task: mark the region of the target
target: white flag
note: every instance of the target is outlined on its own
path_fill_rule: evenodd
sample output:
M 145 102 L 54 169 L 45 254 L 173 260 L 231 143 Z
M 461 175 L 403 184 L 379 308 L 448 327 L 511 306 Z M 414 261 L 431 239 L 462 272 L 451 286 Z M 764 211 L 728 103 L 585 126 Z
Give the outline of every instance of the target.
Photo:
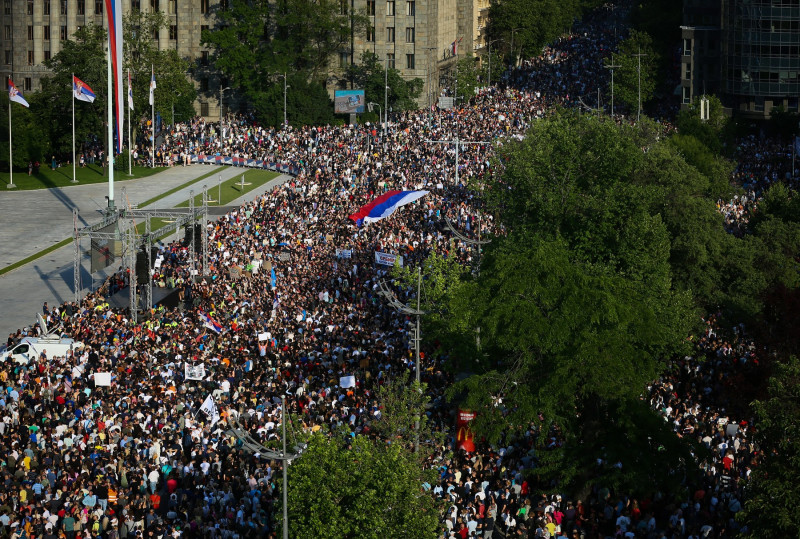
M 212 397 L 212 395 L 208 395 L 198 411 L 202 411 L 211 422 L 211 428 L 220 420 L 220 415 L 216 405 Z
M 356 382 L 355 377 L 351 375 L 352 376 L 344 376 L 340 377 L 340 384 L 339 384 L 341 388 L 347 388 L 354 387 L 356 386 Z
M 150 91 L 149 94 L 149 104 L 152 106 L 154 103 L 154 91 L 156 88 L 156 80 L 154 74 L 154 70 L 152 70 L 151 73 Z
M 187 362 L 185 364 L 185 380 L 202 380 L 205 376 L 205 368 L 203 364 L 191 365 Z

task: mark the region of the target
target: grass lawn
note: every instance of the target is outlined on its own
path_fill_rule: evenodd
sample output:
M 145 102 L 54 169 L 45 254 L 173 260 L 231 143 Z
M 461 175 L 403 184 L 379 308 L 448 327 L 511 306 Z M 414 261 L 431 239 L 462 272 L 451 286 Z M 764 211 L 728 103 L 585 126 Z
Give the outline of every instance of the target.
M 238 174 L 234 177 L 225 181 L 218 188 L 218 184 L 209 184 L 208 196 L 215 202 L 209 202 L 209 206 L 223 206 L 251 191 L 263 185 L 278 176 L 280 174 L 272 171 L 252 169 L 243 172 L 245 184 L 242 191 L 241 178 L 242 174 Z M 195 195 L 195 206 L 202 206 L 202 191 L 197 195 Z M 177 205 L 177 207 L 189 207 L 189 199 Z M 221 195 L 221 200 L 216 199 Z
M 108 181 L 107 173 L 98 165 L 88 165 L 82 168 L 78 166 L 76 170 L 77 184 L 71 183 L 72 177 L 72 165 L 64 165 L 53 171 L 49 165 L 43 163 L 40 167 L 39 172 L 28 177 L 27 170 L 15 170 L 13 175 L 14 185 L 21 190 L 28 190 L 52 188 L 94 183 L 104 183 Z M 128 176 L 127 171 L 115 170 L 115 182 L 145 177 L 167 169 L 163 167 L 149 168 L 145 167 L 132 167 L 132 176 Z M 3 188 L 9 184 L 9 171 L 0 172 L 0 180 Z

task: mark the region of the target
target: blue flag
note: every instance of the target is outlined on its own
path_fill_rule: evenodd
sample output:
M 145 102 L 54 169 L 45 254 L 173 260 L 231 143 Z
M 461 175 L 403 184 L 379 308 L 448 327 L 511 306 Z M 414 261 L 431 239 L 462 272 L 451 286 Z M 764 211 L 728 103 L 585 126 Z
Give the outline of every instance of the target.
M 276 276 L 274 268 L 272 268 L 271 271 L 271 285 L 272 289 L 275 289 L 276 287 Z

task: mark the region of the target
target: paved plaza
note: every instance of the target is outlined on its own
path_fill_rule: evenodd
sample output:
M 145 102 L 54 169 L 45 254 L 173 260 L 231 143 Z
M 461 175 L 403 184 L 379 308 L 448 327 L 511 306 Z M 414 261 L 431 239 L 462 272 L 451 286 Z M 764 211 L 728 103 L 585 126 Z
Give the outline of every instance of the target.
M 0 192 L 0 213 L 3 225 L 0 229 L 0 270 L 73 236 L 73 208 L 77 208 L 79 213 L 78 227 L 82 227 L 99 221 L 107 204 L 108 183 L 102 183 L 38 190 Z M 71 243 L 0 277 L 0 336 L 32 323 L 45 301 L 51 306 L 74 298 L 73 275 L 74 247 Z M 187 167 L 174 167 L 146 178 L 115 182 L 115 199 L 117 206 L 135 206 L 212 171 L 217 174 L 193 183 L 143 209 L 158 208 L 172 208 L 190 198 L 190 191 L 199 194 L 204 184 L 210 188 L 240 174 L 245 170 L 234 167 L 195 164 Z M 103 271 L 90 276 L 88 257 L 83 254 L 81 281 L 85 291 L 100 284 L 107 274 Z M 244 195 L 228 205 L 237 205 L 262 193 L 285 181 L 290 177 L 282 175 Z M 109 273 L 118 269 L 119 264 L 108 267 Z M 215 190 L 209 189 L 212 197 Z

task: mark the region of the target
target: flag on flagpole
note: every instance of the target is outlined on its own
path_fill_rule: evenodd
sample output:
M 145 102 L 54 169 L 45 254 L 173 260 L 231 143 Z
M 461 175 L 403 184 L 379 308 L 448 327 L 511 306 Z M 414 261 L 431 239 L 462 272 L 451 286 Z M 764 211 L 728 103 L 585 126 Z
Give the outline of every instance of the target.
M 91 88 L 84 82 L 75 76 L 73 74 L 73 90 L 75 99 L 91 103 L 95 100 L 95 95 Z
M 131 82 L 130 71 L 128 71 L 128 102 L 129 110 L 134 110 L 134 106 L 132 88 Z
M 200 310 L 199 314 L 204 326 L 213 331 L 217 333 L 221 333 L 223 329 L 221 325 L 210 316 L 204 312 Z
M 9 100 L 18 103 L 26 107 L 29 107 L 29 103 L 27 102 L 19 91 L 14 84 L 10 78 L 9 81 Z
M 154 103 L 154 91 L 156 88 L 156 80 L 154 74 L 154 69 L 151 74 L 150 90 L 149 95 L 149 104 L 152 106 Z
M 115 114 L 114 125 L 116 129 L 117 145 L 117 152 L 122 153 L 123 139 L 122 129 L 124 125 L 123 76 L 122 70 L 123 58 L 123 47 L 122 0 L 105 0 L 106 13 L 108 18 L 109 50 L 113 75 L 113 105 Z
M 220 420 L 220 415 L 216 405 L 211 394 L 209 394 L 199 409 L 199 411 L 203 412 L 210 421 L 212 427 Z

